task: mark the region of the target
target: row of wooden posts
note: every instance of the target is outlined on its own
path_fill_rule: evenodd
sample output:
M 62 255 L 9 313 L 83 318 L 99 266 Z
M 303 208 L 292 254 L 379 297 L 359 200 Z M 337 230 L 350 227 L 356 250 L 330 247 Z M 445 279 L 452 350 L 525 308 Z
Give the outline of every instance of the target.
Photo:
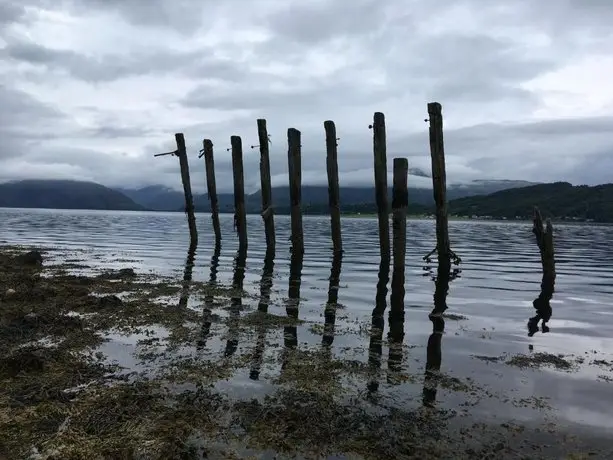
M 450 247 L 448 231 L 448 215 L 446 195 L 446 179 L 443 134 L 442 105 L 437 102 L 427 104 L 428 113 L 430 148 L 432 167 L 433 193 L 436 206 L 436 248 L 425 259 L 437 251 L 439 261 L 459 260 Z M 373 131 L 375 198 L 377 209 L 381 260 L 389 262 L 391 258 L 389 231 L 386 136 L 385 118 L 383 113 L 377 111 L 369 128 Z M 304 253 L 304 244 L 301 205 L 301 131 L 290 127 L 287 133 L 288 145 L 289 187 L 291 210 L 291 234 L 292 252 Z M 408 158 L 393 158 L 392 220 L 395 264 L 404 264 L 406 247 L 406 222 L 408 202 Z M 326 159 L 327 169 L 333 250 L 335 254 L 343 252 L 340 216 L 338 162 L 338 139 L 334 122 L 329 120 L 324 122 L 327 155 Z M 260 169 L 262 208 L 261 214 L 264 221 L 267 252 L 274 254 L 276 244 L 269 153 L 269 138 L 265 119 L 257 119 L 259 145 L 260 155 Z M 248 244 L 244 184 L 243 149 L 241 136 L 231 136 L 231 147 L 234 187 L 235 228 L 239 238 L 239 251 L 246 253 Z M 196 248 L 198 239 L 185 140 L 182 133 L 175 134 L 177 147 L 175 151 L 163 153 L 154 156 L 176 155 L 179 159 L 190 237 L 190 246 Z M 206 172 L 207 192 L 211 207 L 213 227 L 217 245 L 221 240 L 221 234 L 215 175 L 213 144 L 210 139 L 204 139 L 199 158 L 204 156 Z

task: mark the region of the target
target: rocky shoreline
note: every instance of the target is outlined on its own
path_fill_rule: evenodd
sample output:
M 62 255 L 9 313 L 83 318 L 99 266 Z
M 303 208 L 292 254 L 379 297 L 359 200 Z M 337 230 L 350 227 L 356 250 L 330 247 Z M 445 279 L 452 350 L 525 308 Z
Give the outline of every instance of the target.
M 0 254 L 0 458 L 65 459 L 284 458 L 607 458 L 608 440 L 597 435 L 569 433 L 554 425 L 537 428 L 509 422 L 495 425 L 434 408 L 420 406 L 419 410 L 398 410 L 373 396 L 346 390 L 353 382 L 366 383 L 374 373 L 367 364 L 331 355 L 326 349 L 279 348 L 269 337 L 296 325 L 296 319 L 264 313 L 243 311 L 241 315 L 216 315 L 205 305 L 212 300 L 215 312 L 229 309 L 233 298 L 247 295 L 229 287 L 189 281 L 190 295 L 203 300 L 204 309 L 186 308 L 161 299 L 179 297 L 187 286 L 179 280 L 137 274 L 130 267 L 89 276 L 71 274 L 68 264 L 46 266 L 46 252 L 4 247 Z M 110 333 L 139 335 L 139 363 L 155 363 L 148 372 L 126 372 L 101 350 Z M 249 398 L 232 396 L 226 384 L 238 369 L 261 373 L 273 386 L 267 395 Z M 231 333 L 246 336 L 256 346 L 232 351 L 215 349 L 214 344 L 229 341 Z M 451 381 L 447 386 L 454 391 L 480 391 Z M 277 375 L 264 375 L 266 366 L 281 370 Z

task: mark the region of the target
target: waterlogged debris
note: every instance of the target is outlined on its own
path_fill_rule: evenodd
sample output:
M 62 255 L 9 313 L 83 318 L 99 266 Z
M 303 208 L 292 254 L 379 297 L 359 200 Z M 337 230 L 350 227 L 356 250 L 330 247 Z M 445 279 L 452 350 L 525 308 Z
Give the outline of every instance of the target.
M 567 360 L 561 355 L 555 355 L 548 353 L 537 353 L 532 355 L 517 355 L 506 361 L 506 364 L 523 368 L 540 368 L 546 366 L 554 367 L 555 369 L 560 370 L 569 371 L 575 369 L 575 364 Z
M 459 321 L 468 320 L 468 317 L 464 316 L 464 315 L 449 313 L 443 313 L 442 317 L 445 319 L 453 321 Z

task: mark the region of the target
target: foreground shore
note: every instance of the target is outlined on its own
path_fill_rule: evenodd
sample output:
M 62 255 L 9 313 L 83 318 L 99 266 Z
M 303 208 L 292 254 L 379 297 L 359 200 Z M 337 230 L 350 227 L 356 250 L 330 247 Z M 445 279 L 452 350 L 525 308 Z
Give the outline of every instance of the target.
M 285 458 L 570 458 L 610 458 L 608 439 L 594 433 L 571 433 L 554 424 L 532 425 L 511 422 L 494 424 L 472 417 L 469 410 L 459 414 L 421 403 L 418 409 L 401 410 L 379 397 L 372 384 L 382 372 L 377 366 L 332 354 L 326 347 L 310 348 L 291 344 L 291 332 L 300 321 L 288 317 L 248 311 L 239 301 L 247 294 L 225 286 L 136 274 L 130 268 L 87 275 L 72 274 L 77 263 L 48 265 L 46 252 L 29 252 L 24 248 L 4 248 L 0 255 L 0 458 L 62 459 Z M 105 344 L 111 336 L 137 337 L 138 347 L 132 369 L 116 364 L 120 361 Z M 460 394 L 478 393 L 479 388 L 441 376 L 437 385 Z M 254 393 L 247 381 L 236 382 L 238 372 L 269 382 L 267 394 Z M 416 380 L 423 377 L 400 373 L 387 379 Z M 189 306 L 185 297 L 202 301 L 196 309 Z M 238 347 L 238 336 L 253 346 Z M 280 335 L 288 346 L 278 346 Z M 366 335 L 377 332 L 366 328 Z

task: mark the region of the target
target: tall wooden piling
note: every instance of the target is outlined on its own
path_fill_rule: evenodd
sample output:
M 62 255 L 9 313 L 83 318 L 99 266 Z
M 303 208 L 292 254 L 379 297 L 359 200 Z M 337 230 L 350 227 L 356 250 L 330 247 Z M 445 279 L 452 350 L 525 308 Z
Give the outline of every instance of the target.
M 266 119 L 258 119 L 257 122 L 259 143 L 260 155 L 260 177 L 261 181 L 262 217 L 264 221 L 267 250 L 274 254 L 276 242 L 274 222 L 274 213 L 272 201 L 272 194 L 269 149 L 269 141 L 266 123 Z
M 203 139 L 203 149 L 202 154 L 205 159 L 205 163 L 207 186 L 207 193 L 211 208 L 211 215 L 215 238 L 217 242 L 221 241 L 221 233 L 219 217 L 219 208 L 216 187 L 215 169 L 214 165 L 213 142 L 209 139 Z
M 446 194 L 446 173 L 443 134 L 443 128 L 442 107 L 440 103 L 436 102 L 432 102 L 427 105 L 429 117 L 429 137 L 431 156 L 433 191 L 434 199 L 436 207 L 436 227 L 437 249 L 438 260 L 450 260 L 452 256 L 450 245 L 448 229 L 448 208 Z
M 301 135 L 300 131 L 294 128 L 289 128 L 287 133 L 288 141 L 289 190 L 291 207 L 291 229 L 292 253 L 304 254 L 304 245 L 302 221 L 301 200 Z
M 387 180 L 387 170 L 386 137 L 385 118 L 383 113 L 375 112 L 372 128 L 373 133 L 374 168 L 375 184 L 375 194 L 377 209 L 379 228 L 380 250 L 381 259 L 385 261 L 390 261 L 389 220 Z
M 330 120 L 324 121 L 324 127 L 326 135 L 326 145 L 327 155 L 326 159 L 328 182 L 329 205 L 331 221 L 331 230 L 334 254 L 342 252 L 341 223 L 340 217 L 339 194 L 338 160 L 337 157 L 337 137 L 335 123 Z
M 236 230 L 239 238 L 239 252 L 246 252 L 248 243 L 244 187 L 244 173 L 243 162 L 242 141 L 240 136 L 231 136 L 232 163 L 233 167 L 234 189 L 235 219 Z
M 177 156 L 179 159 L 181 175 L 185 199 L 185 211 L 187 215 L 190 235 L 190 247 L 196 247 L 198 242 L 198 238 L 194 210 L 193 200 L 187 155 L 185 141 L 183 133 L 176 133 L 175 137 L 177 148 L 175 151 L 167 152 L 153 155 L 156 157 L 171 155 Z

